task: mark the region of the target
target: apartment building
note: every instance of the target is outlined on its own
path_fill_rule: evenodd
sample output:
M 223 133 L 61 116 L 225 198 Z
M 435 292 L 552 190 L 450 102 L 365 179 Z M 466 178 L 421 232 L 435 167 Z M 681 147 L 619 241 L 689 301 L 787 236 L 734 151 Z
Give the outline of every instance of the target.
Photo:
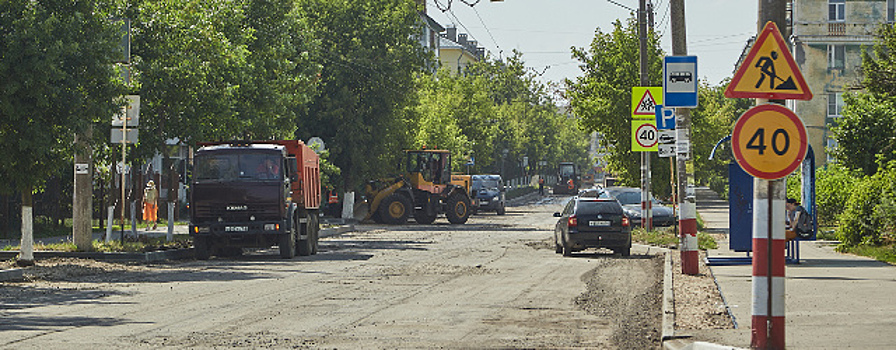
M 447 67 L 455 74 L 463 74 L 464 69 L 470 64 L 485 58 L 485 48 L 479 47 L 477 41 L 469 39 L 467 34 L 457 32 L 457 28 L 452 25 L 447 25 L 445 33 L 441 38 L 438 57 L 442 67 Z
M 894 11 L 896 0 L 794 0 L 791 5 L 791 24 L 790 28 L 793 56 L 814 96 L 811 101 L 789 101 L 789 106 L 803 121 L 806 126 L 817 166 L 821 166 L 832 160 L 825 148 L 837 147 L 829 128 L 836 124 L 844 105 L 843 94 L 853 89 L 860 80 L 861 54 L 863 50 L 870 50 L 874 42 L 874 34 L 878 26 L 884 23 L 894 23 Z

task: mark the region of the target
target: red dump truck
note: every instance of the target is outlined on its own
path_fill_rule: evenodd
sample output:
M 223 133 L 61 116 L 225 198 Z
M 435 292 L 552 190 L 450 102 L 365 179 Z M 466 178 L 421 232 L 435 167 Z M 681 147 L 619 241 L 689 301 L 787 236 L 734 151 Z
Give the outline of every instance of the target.
M 279 254 L 284 258 L 316 254 L 318 248 L 319 218 L 321 191 L 318 155 L 300 140 L 276 140 L 272 141 L 241 141 L 201 143 L 195 154 L 190 191 L 190 233 L 193 238 L 196 258 L 207 259 L 212 255 L 237 255 L 242 253 L 242 248 L 279 246 Z

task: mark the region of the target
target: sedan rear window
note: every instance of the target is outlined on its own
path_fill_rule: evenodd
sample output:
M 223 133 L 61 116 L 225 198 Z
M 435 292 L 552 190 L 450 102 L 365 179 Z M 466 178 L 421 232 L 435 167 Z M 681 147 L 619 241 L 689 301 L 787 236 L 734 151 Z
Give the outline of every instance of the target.
M 622 214 L 623 212 L 622 208 L 617 201 L 580 201 L 577 206 L 576 211 L 577 216 L 578 215 L 612 214 Z

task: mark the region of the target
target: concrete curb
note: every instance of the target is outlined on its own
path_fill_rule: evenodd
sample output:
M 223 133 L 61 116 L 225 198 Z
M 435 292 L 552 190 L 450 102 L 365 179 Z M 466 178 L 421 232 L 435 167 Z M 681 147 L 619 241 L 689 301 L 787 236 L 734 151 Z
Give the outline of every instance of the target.
M 23 269 L 8 269 L 6 270 L 0 270 L 0 282 L 11 281 L 19 281 L 23 280 Z
M 674 327 L 675 323 L 675 312 L 674 289 L 671 252 L 666 251 L 664 255 L 665 256 L 664 267 L 663 292 L 663 305 L 662 334 L 661 339 L 664 341 L 671 339 L 675 336 L 675 331 Z
M 182 249 L 176 249 L 138 253 L 100 252 L 68 252 L 46 251 L 37 251 L 33 253 L 35 259 L 45 259 L 57 257 L 68 258 L 82 258 L 98 260 L 117 261 L 146 262 L 192 258 L 194 255 L 192 248 L 184 248 Z M 5 260 L 14 259 L 18 257 L 19 251 L 4 251 L 0 253 L 0 259 Z
M 140 262 L 156 262 L 168 260 L 174 260 L 191 259 L 195 257 L 194 248 L 185 248 L 181 249 L 177 249 L 139 253 L 95 252 L 68 252 L 46 251 L 37 251 L 33 253 L 36 260 L 41 259 L 47 259 L 56 257 L 71 258 L 79 258 L 109 261 Z M 349 224 L 337 227 L 324 229 L 320 230 L 320 237 L 329 237 L 355 231 L 355 224 Z M 8 269 L 6 270 L 0 270 L 0 282 L 7 281 L 15 281 L 23 279 L 23 269 Z M 8 260 L 15 259 L 19 256 L 19 251 L 0 251 L 0 260 Z
M 321 229 L 319 233 L 319 237 L 329 237 L 355 231 L 355 224 L 349 224 L 331 228 Z

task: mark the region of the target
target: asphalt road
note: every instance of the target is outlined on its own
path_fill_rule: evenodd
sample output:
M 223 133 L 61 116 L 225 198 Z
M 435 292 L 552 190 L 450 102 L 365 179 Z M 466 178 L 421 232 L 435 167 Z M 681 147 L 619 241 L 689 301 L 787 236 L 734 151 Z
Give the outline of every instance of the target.
M 601 251 L 588 251 L 567 259 L 555 253 L 552 244 L 553 211 L 560 211 L 560 197 L 550 201 L 508 209 L 507 215 L 483 214 L 472 217 L 466 225 L 450 225 L 441 217 L 435 225 L 357 226 L 359 231 L 322 239 L 319 255 L 282 260 L 275 249 L 246 252 L 242 257 L 124 267 L 110 272 L 84 272 L 51 280 L 0 286 L 0 347 L 20 349 L 37 348 L 95 349 L 112 348 L 497 348 L 575 348 L 628 349 L 659 348 L 662 258 L 634 253 L 627 259 Z

